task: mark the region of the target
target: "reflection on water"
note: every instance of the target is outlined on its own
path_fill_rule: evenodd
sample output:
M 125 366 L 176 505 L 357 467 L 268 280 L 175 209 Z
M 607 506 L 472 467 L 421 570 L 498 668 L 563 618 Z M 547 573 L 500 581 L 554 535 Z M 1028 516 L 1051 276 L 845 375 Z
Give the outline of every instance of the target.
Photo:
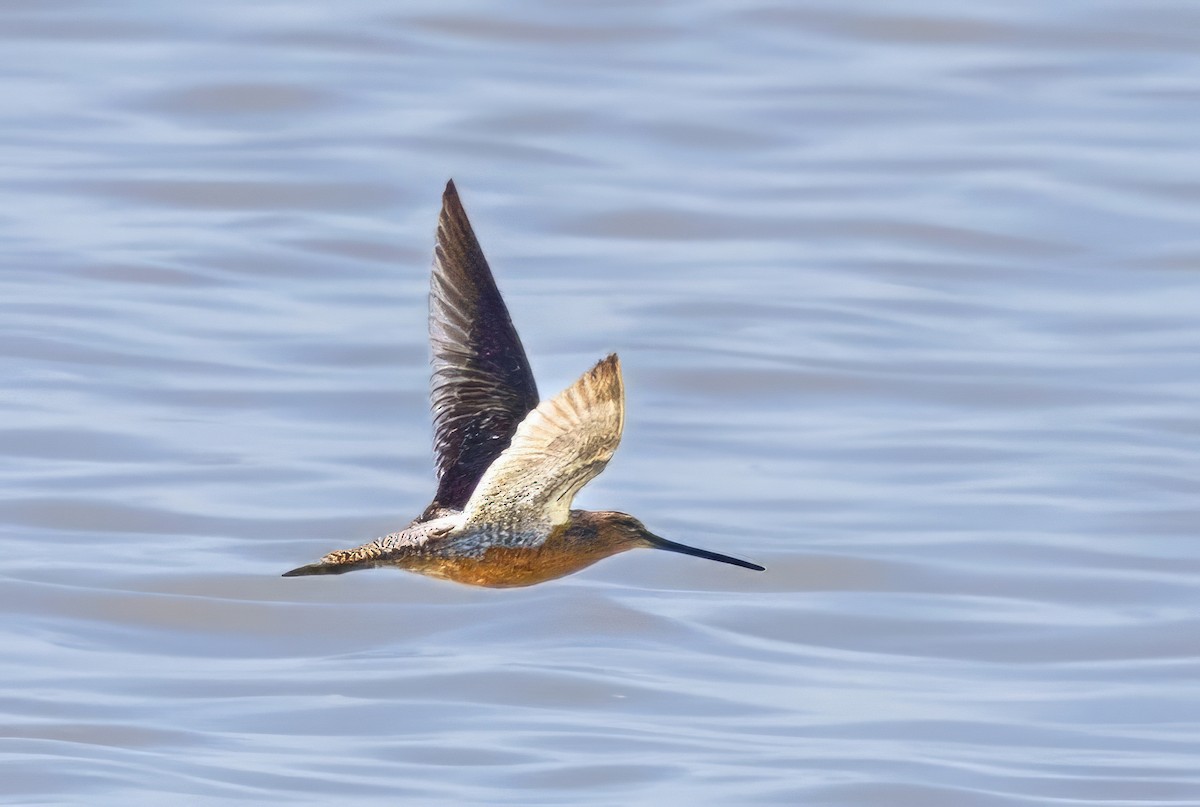
M 1199 336 L 1196 10 L 1181 2 L 1142 7 L 1122 3 L 807 7 L 778 3 L 666 6 L 341 3 L 162 5 L 10 2 L 0 21 L 8 71 L 0 131 L 4 394 L 0 396 L 0 544 L 6 558 L 0 595 L 0 795 L 6 803 L 430 803 L 630 803 L 898 805 L 1196 804 L 1198 636 Z M 424 299 L 439 189 L 456 177 L 546 391 L 563 387 L 610 349 L 621 352 L 629 395 L 625 444 L 579 505 L 632 511 L 663 536 L 765 562 L 762 576 L 662 553 L 632 552 L 535 590 L 480 591 L 387 571 L 303 582 L 276 577 L 299 560 L 391 530 L 422 506 L 431 488 Z

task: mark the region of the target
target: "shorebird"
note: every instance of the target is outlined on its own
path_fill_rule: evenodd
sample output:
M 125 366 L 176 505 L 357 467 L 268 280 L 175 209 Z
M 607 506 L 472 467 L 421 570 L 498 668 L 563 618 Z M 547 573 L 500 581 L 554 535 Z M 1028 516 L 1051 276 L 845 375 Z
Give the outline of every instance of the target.
M 651 533 L 635 517 L 621 512 L 571 510 L 573 496 L 604 469 L 619 444 L 624 420 L 624 391 L 618 356 L 609 354 L 559 395 L 540 403 L 529 362 L 452 181 L 446 187 L 438 223 L 431 284 L 429 327 L 433 358 L 431 389 L 438 487 L 431 505 L 404 529 L 355 548 L 333 551 L 314 563 L 289 571 L 284 577 L 335 574 L 366 568 L 391 567 L 477 586 L 500 587 L 528 586 L 573 573 L 609 556 L 638 547 L 661 549 L 762 571 L 762 565 L 670 541 Z

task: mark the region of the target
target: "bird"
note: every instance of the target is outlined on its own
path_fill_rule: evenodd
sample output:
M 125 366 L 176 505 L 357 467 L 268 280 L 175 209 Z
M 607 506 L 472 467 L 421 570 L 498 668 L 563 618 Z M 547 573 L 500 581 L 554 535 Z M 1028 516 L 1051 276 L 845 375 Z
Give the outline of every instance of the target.
M 625 418 L 623 381 L 618 356 L 609 354 L 558 395 L 540 402 L 529 361 L 452 180 L 445 187 L 437 228 L 429 300 L 429 334 L 432 351 L 431 402 L 438 483 L 432 503 L 405 528 L 357 547 L 332 551 L 318 561 L 286 572 L 283 577 L 334 575 L 366 568 L 391 567 L 469 585 L 497 588 L 529 586 L 575 573 L 606 557 L 636 548 L 655 548 L 764 572 L 762 565 L 661 538 L 626 512 L 572 510 L 574 495 L 605 468 L 620 442 Z

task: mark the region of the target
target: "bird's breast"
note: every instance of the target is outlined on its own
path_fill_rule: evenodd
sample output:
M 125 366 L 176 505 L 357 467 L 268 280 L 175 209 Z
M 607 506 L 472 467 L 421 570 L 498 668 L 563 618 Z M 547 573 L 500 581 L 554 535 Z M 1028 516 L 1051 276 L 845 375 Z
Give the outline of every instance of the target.
M 518 587 L 532 585 L 571 574 L 621 550 L 609 547 L 595 541 L 579 540 L 579 536 L 567 529 L 557 529 L 541 540 L 527 533 L 518 535 L 491 531 L 447 536 L 440 544 L 405 564 L 409 570 L 466 584 L 490 587 Z

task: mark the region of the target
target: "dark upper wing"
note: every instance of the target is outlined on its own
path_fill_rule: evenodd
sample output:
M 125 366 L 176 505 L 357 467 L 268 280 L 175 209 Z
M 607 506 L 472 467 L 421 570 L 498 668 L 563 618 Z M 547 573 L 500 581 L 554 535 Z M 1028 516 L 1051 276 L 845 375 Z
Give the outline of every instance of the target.
M 433 355 L 431 397 L 435 429 L 435 450 L 439 485 L 430 512 L 439 508 L 462 509 L 490 463 L 508 446 L 518 425 L 538 403 L 538 394 L 528 360 L 452 181 L 446 185 L 438 226 L 430 299 L 430 337 Z

